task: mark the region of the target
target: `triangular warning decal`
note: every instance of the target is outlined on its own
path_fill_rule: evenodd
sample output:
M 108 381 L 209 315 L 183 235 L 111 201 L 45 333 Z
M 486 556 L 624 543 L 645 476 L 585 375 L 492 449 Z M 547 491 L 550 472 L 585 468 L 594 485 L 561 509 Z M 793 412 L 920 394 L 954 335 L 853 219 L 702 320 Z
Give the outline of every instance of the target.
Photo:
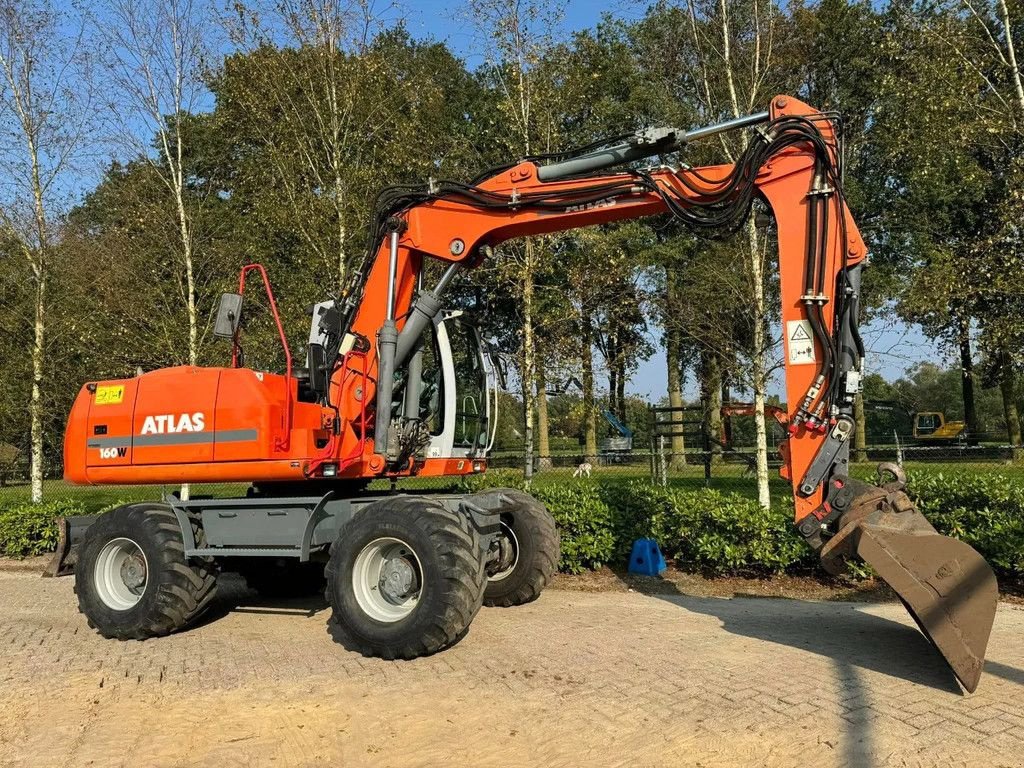
M 791 341 L 803 341 L 811 339 L 802 323 L 796 325 L 795 329 L 790 338 Z

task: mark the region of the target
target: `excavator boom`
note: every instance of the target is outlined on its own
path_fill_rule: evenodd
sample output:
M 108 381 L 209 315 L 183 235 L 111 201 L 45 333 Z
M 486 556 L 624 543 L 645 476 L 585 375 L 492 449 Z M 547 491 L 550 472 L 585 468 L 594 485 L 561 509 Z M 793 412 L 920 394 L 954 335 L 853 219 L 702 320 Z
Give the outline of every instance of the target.
M 781 95 L 773 100 L 769 111 L 695 131 L 660 129 L 545 165 L 528 160 L 489 175 L 468 189 L 441 190 L 414 201 L 398 195 L 380 221 L 388 231 L 356 291 L 348 333 L 377 339 L 381 356 L 393 354 L 387 340 L 394 336 L 394 356 L 385 365 L 401 367 L 430 316 L 421 299 L 412 303 L 412 282 L 425 256 L 465 267 L 475 266 L 490 248 L 507 239 L 668 212 L 699 230 L 734 231 L 748 220 L 751 202 L 758 197 L 771 207 L 777 228 L 789 437 L 783 447 L 783 474 L 794 486 L 796 528 L 834 571 L 841 570 L 843 557 L 867 561 L 889 583 L 969 692 L 977 686 L 999 594 L 991 568 L 973 548 L 938 534 L 903 492 L 901 480 L 888 484 L 884 494 L 849 477 L 850 442 L 854 431 L 853 402 L 859 390 L 864 351 L 857 328 L 861 273 L 868 253 L 843 197 L 840 148 L 832 120 L 796 99 Z M 690 142 L 725 131 L 756 126 L 759 130 L 736 165 L 695 169 L 666 167 L 604 176 L 588 175 L 641 158 L 678 152 Z M 409 320 L 388 330 L 389 320 L 410 307 Z M 367 297 L 398 296 L 398 309 Z M 377 418 L 392 393 L 377 392 Z M 384 431 L 378 420 L 378 452 Z M 427 309 L 437 298 L 436 291 L 427 297 Z

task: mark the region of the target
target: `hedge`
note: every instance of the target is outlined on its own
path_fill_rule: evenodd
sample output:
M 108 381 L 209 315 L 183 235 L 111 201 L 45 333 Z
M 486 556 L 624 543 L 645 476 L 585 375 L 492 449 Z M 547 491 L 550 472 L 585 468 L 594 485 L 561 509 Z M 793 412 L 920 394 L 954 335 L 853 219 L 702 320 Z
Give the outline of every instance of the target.
M 634 539 L 651 536 L 679 566 L 710 573 L 774 573 L 813 568 L 817 557 L 802 541 L 792 525 L 791 500 L 780 497 L 767 514 L 750 497 L 708 489 L 688 490 L 660 487 L 641 480 L 607 483 L 566 478 L 563 482 L 535 485 L 530 491 L 549 508 L 560 529 L 562 540 L 561 571 L 576 573 L 606 564 L 625 565 Z M 977 549 L 1001 576 L 1024 577 L 1024 484 L 1002 475 L 938 474 L 911 473 L 908 486 L 912 497 L 939 532 L 959 538 Z M 27 503 L 0 509 L 0 556 L 21 557 L 52 551 L 58 541 L 54 517 L 85 513 L 80 503 L 64 500 L 35 505 Z M 524 487 L 521 472 L 497 470 L 459 483 L 460 490 L 473 491 L 488 487 Z
M 56 549 L 58 538 L 57 528 L 54 522 L 56 517 L 84 514 L 84 509 L 80 504 L 66 499 L 38 504 L 24 503 L 0 509 L 0 555 L 8 557 L 21 557 L 44 554 Z
M 982 554 L 998 573 L 1019 578 L 1024 576 L 1024 484 L 1004 475 L 939 474 L 912 475 L 908 480 L 908 486 L 920 510 L 941 533 L 963 540 Z
M 655 486 L 645 481 L 602 483 L 596 480 L 567 480 L 563 483 L 536 485 L 529 491 L 546 505 L 558 523 L 562 539 L 561 571 L 575 573 L 605 564 L 625 564 L 635 539 L 645 537 L 655 538 L 668 556 L 675 558 L 679 565 L 711 573 L 776 572 L 813 563 L 814 557 L 792 527 L 791 503 L 781 500 L 766 514 L 754 500 L 738 494 L 707 489 L 691 491 Z M 463 490 L 471 491 L 486 487 L 524 487 L 522 475 L 513 471 L 497 471 L 462 484 Z
M 747 496 L 708 489 L 693 491 L 661 487 L 639 480 L 626 483 L 566 479 L 562 484 L 536 485 L 531 492 L 548 505 L 563 534 L 562 571 L 573 573 L 602 564 L 625 564 L 635 538 L 655 538 L 667 556 L 675 558 L 678 566 L 715 574 L 805 571 L 817 566 L 817 556 L 806 546 L 792 525 L 792 500 L 779 497 L 768 513 Z M 977 549 L 1002 577 L 1024 578 L 1024 482 L 1005 475 L 965 473 L 955 474 L 920 472 L 910 474 L 907 490 L 939 533 L 959 538 Z M 486 486 L 523 486 L 521 473 L 498 470 L 464 485 L 466 491 Z M 854 576 L 871 572 L 863 564 L 851 566 Z

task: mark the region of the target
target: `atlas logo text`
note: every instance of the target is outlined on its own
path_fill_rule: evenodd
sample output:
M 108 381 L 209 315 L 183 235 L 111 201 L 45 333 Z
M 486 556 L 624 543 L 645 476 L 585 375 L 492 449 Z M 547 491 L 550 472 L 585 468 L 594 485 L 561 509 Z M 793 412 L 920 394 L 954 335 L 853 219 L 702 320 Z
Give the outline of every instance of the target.
M 200 412 L 189 414 L 173 414 L 146 416 L 140 433 L 144 435 L 151 434 L 179 433 L 186 432 L 199 432 L 205 430 L 205 414 Z

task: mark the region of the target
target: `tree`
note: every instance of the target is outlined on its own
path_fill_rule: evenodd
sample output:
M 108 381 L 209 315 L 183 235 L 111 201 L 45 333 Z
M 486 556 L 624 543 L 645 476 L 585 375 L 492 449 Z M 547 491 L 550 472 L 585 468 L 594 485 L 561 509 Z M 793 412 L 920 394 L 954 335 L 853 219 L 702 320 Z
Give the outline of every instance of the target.
M 975 412 L 973 331 L 980 328 L 980 340 L 990 365 L 1006 368 L 1000 374 L 1007 413 L 1013 411 L 1018 348 L 1007 346 L 1003 330 L 1012 326 L 1018 307 L 1002 278 L 1024 265 L 1014 215 L 1024 102 L 1008 5 L 998 1 L 992 6 L 967 1 L 936 4 L 894 3 L 886 17 L 883 66 L 902 75 L 882 80 L 880 107 L 871 135 L 883 158 L 878 186 L 888 214 L 881 251 L 909 253 L 910 280 L 899 302 L 903 316 L 921 323 L 930 336 L 944 340 L 958 351 L 962 370 L 962 388 L 968 422 L 978 422 Z
M 662 82 L 667 93 L 679 92 L 690 103 L 695 119 L 705 124 L 758 111 L 772 94 L 786 90 L 795 75 L 780 63 L 787 19 L 775 3 L 740 0 L 688 0 L 684 6 L 662 2 L 653 7 L 638 29 L 638 38 L 653 63 L 655 82 Z M 758 499 L 764 508 L 770 506 L 767 460 L 767 432 L 763 414 L 772 342 L 768 329 L 773 300 L 766 286 L 770 252 L 751 219 L 745 226 L 742 239 L 733 239 L 729 263 L 742 263 L 747 282 L 744 303 L 738 306 L 746 319 L 745 344 L 732 347 L 746 363 L 742 366 L 743 383 L 750 389 L 755 406 Z M 748 141 L 746 132 L 731 136 L 721 136 L 717 148 L 731 163 L 741 154 Z M 705 371 L 715 370 L 713 366 L 704 366 Z
M 201 107 L 206 91 L 203 79 L 211 21 L 192 0 L 112 0 L 108 12 L 96 20 L 97 31 L 105 39 L 112 98 L 107 110 L 114 121 L 112 134 L 131 158 L 145 158 L 171 198 L 177 226 L 177 254 L 182 274 L 180 294 L 188 322 L 183 357 L 191 366 L 197 364 L 202 344 L 198 285 L 202 254 L 198 253 L 193 208 L 189 204 L 189 180 L 186 170 L 188 116 Z M 151 152 L 149 142 L 155 137 L 156 153 Z
M 544 56 L 553 46 L 553 30 L 557 29 L 560 12 L 555 4 L 546 0 L 471 0 L 470 7 L 475 23 L 488 40 L 487 75 L 497 92 L 496 106 L 505 120 L 498 131 L 512 155 L 525 157 L 550 148 L 554 120 L 544 97 L 551 84 L 538 76 L 537 67 Z M 534 448 L 534 414 L 536 409 L 537 359 L 534 296 L 536 275 L 540 258 L 537 238 L 527 238 L 521 243 L 509 244 L 502 249 L 504 261 L 510 268 L 506 283 L 515 290 L 521 303 L 521 324 L 520 366 L 525 422 L 524 448 L 526 477 L 532 477 Z
M 76 23 L 46 0 L 7 0 L 0 5 L 0 133 L 0 171 L 5 176 L 4 197 L 0 204 L 0 220 L 6 240 L 28 265 L 30 327 L 30 393 L 28 399 L 30 427 L 31 496 L 34 503 L 42 502 L 44 467 L 44 422 L 46 415 L 47 333 L 51 283 L 60 214 L 68 199 L 69 173 L 83 146 L 90 124 L 91 94 L 88 87 L 90 79 L 81 30 L 69 36 L 66 31 Z

